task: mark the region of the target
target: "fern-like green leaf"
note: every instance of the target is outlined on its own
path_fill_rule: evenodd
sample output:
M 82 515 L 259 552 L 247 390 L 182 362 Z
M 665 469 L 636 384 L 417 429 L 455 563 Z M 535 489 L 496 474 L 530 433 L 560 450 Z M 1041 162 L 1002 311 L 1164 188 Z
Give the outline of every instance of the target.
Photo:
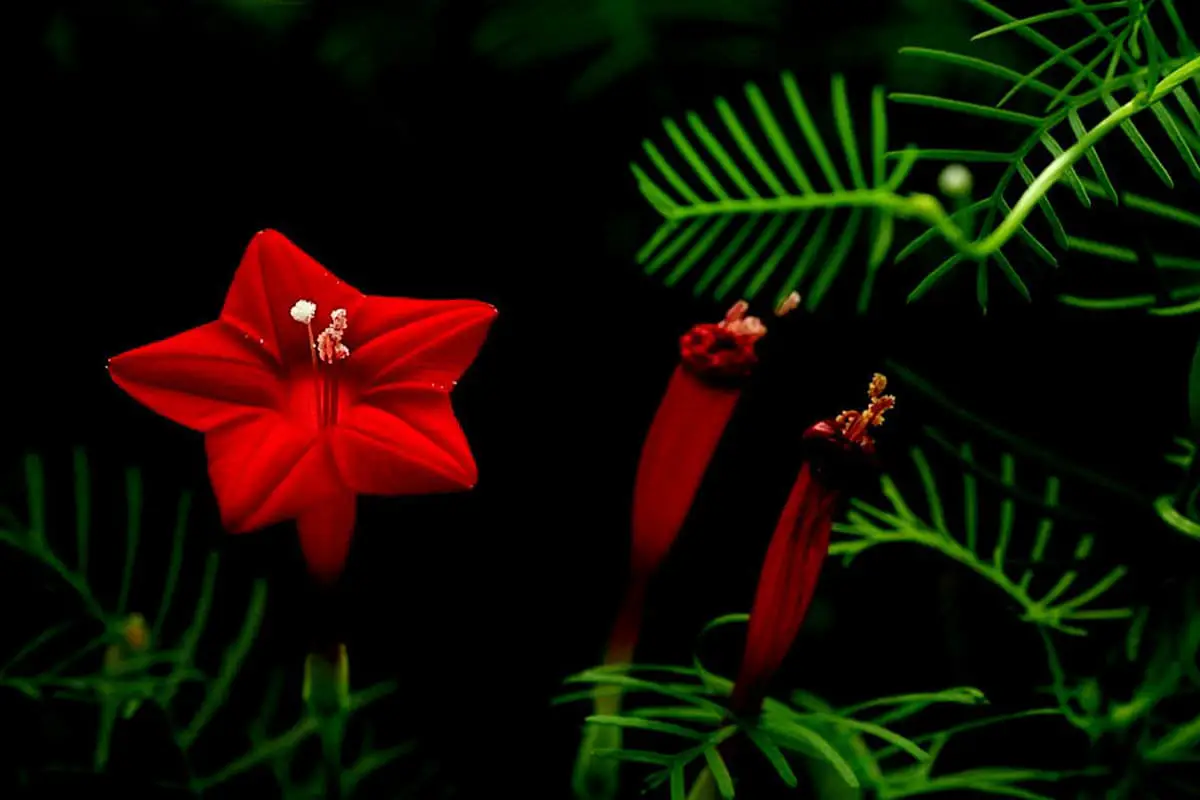
M 924 451 L 913 447 L 911 454 L 916 476 L 922 487 L 926 514 L 916 512 L 889 475 L 881 477 L 881 489 L 888 505 L 880 506 L 854 499 L 846 522 L 835 525 L 834 530 L 850 538 L 832 544 L 829 552 L 850 558 L 874 546 L 891 543 L 917 544 L 936 550 L 990 581 L 1024 609 L 1023 619 L 1072 635 L 1087 635 L 1082 623 L 1131 617 L 1132 610 L 1124 607 L 1096 608 L 1092 604 L 1124 577 L 1125 567 L 1111 569 L 1088 588 L 1070 594 L 1080 575 L 1074 566 L 1050 582 L 1043 567 L 1055 524 L 1053 514 L 1059 502 L 1059 479 L 1048 477 L 1039 496 L 1026 491 L 1017 484 L 1015 459 L 1009 454 L 1002 456 L 998 473 L 979 466 L 969 445 L 954 446 L 934 432 L 934 441 L 952 454 L 963 467 L 962 527 L 952 527 L 944 515 L 941 491 Z M 1039 511 L 1024 569 L 1015 571 L 1011 563 L 1018 501 Z M 984 539 L 979 510 L 979 485 L 981 476 L 1000 489 L 997 528 Z M 1076 541 L 1071 560 L 1084 563 L 1091 551 L 1093 538 L 1085 534 Z
M 1169 187 L 1175 183 L 1163 159 L 1130 116 L 1141 107 L 1121 106 L 1120 92 L 1141 92 L 1151 116 L 1190 173 L 1200 179 L 1200 135 L 1195 128 L 1200 112 L 1183 78 L 1194 74 L 1193 53 L 1184 48 L 1181 55 L 1171 56 L 1155 34 L 1151 18 L 1152 3 L 1088 3 L 1070 0 L 1070 7 L 1019 19 L 986 0 L 965 0 L 998 24 L 980 34 L 977 39 L 1012 32 L 1044 52 L 1044 61 L 1024 72 L 974 56 L 922 48 L 903 48 L 903 55 L 933 60 L 989 75 L 1010 84 L 994 106 L 943 97 L 897 93 L 890 96 L 893 101 L 1008 124 L 1020 135 L 1020 143 L 1002 159 L 960 150 L 963 163 L 1008 162 L 982 206 L 996 223 L 1012 218 L 1012 208 L 1006 198 L 1016 177 L 1025 185 L 1027 195 L 1037 190 L 1037 206 L 1056 245 L 1066 249 L 1075 241 L 1067 232 L 1053 198 L 1030 165 L 1042 151 L 1060 166 L 1059 180 L 1071 189 L 1083 207 L 1091 208 L 1094 195 L 1119 203 L 1119 196 L 1095 146 L 1105 123 L 1088 130 L 1081 116 L 1094 106 L 1116 123 L 1148 168 Z M 1198 305 L 1190 285 L 1165 292 L 1163 298 L 1144 296 L 1098 300 L 1065 295 L 1061 302 L 1092 308 L 1144 307 L 1156 314 L 1190 314 Z M 985 266 L 993 264 L 1023 297 L 1029 297 L 1029 288 L 997 245 L 977 261 L 977 293 L 982 306 L 986 304 L 988 284 Z M 1073 44 L 1061 47 L 1038 29 L 1045 22 L 1077 22 L 1086 29 Z M 923 279 L 909 297 L 912 302 L 924 295 L 965 259 L 953 252 Z M 1041 115 L 1006 107 L 1019 95 L 1031 93 L 1049 98 Z M 1023 222 L 1014 232 L 1045 261 L 1054 256 Z M 925 233 L 903 246 L 896 260 L 908 257 L 938 237 Z M 957 151 L 917 149 L 917 158 L 941 160 Z M 1179 23 L 1174 7 L 1164 7 L 1173 24 Z M 1084 176 L 1081 162 L 1085 160 L 1092 174 Z M 1177 104 L 1178 112 L 1169 106 L 1168 99 Z M 1132 44 L 1141 38 L 1147 47 Z
M 12 688 L 34 698 L 67 697 L 97 705 L 100 717 L 91 767 L 100 771 L 106 768 L 113 731 L 142 704 L 158 705 L 172 721 L 188 714 L 190 720 L 174 737 L 182 752 L 192 747 L 211 718 L 220 710 L 255 638 L 267 598 L 265 581 L 257 581 L 251 588 L 241 633 L 229 645 L 217 673 L 209 674 L 197 657 L 215 590 L 219 555 L 210 552 L 198 592 L 194 596 L 190 624 L 176 635 L 167 629 L 184 553 L 189 494 L 183 494 L 178 508 L 174 543 L 159 604 L 151 627 L 140 613 L 130 611 L 144 602 L 134 589 L 133 572 L 143 524 L 143 482 L 140 470 L 124 471 L 126 545 L 121 576 L 115 597 L 108 598 L 93 590 L 88 565 L 88 547 L 94 484 L 84 451 L 74 451 L 74 558 L 61 557 L 53 528 L 42 459 L 34 454 L 26 458 L 26 487 L 29 500 L 28 521 L 0 532 L 0 541 L 47 569 L 79 598 L 87 622 L 103 631 L 99 636 L 72 642 L 68 631 L 80 632 L 86 625 L 53 625 L 18 652 L 0 673 L 0 688 Z M 178 703 L 180 689 L 186 685 L 201 689 L 200 708 L 187 710 Z
M 843 77 L 833 76 L 831 106 L 835 146 L 823 136 L 794 75 L 785 71 L 781 82 L 788 115 L 776 113 L 763 91 L 752 82 L 745 87 L 746 107 L 740 112 L 722 97 L 714 102 L 720 127 L 711 126 L 696 112 L 685 115 L 686 127 L 668 118 L 663 127 L 674 152 L 670 157 L 650 139 L 643 143 L 648 162 L 631 166 L 643 194 L 665 220 L 636 258 L 648 274 L 661 274 L 668 286 L 693 278 L 696 295 L 711 293 L 716 299 L 755 298 L 766 286 L 773 286 L 776 304 L 795 291 L 803 292 L 808 310 L 817 308 L 833 285 L 856 245 L 865 210 L 870 209 L 868 271 L 859 293 L 859 309 L 867 308 L 875 276 L 890 250 L 895 219 L 882 194 L 897 191 L 911 167 L 916 154 L 901 153 L 897 164 L 888 164 L 887 120 L 882 88 L 874 91 L 870 112 L 870 136 L 860 134 Z M 804 142 L 799 156 L 792 142 Z

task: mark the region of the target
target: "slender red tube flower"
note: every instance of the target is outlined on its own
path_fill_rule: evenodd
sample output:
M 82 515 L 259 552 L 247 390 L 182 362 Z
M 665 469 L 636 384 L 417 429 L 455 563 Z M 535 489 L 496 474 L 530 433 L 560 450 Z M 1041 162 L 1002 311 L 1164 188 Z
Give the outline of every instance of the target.
M 701 481 L 740 396 L 742 384 L 757 363 L 755 345 L 767 332 L 759 318 L 747 316 L 748 304 L 742 300 L 733 306 L 721 322 L 696 325 L 680 338 L 681 362 L 674 372 L 645 439 L 635 481 L 631 529 L 632 547 L 629 583 L 608 643 L 606 663 L 621 664 L 629 662 L 639 634 L 644 600 L 648 582 L 672 546 L 693 503 Z
M 870 429 L 882 424 L 885 412 L 896 404 L 893 396 L 883 394 L 887 384 L 885 376 L 876 373 L 869 387 L 870 406 L 863 412 L 849 411 L 810 427 L 803 436 L 809 452 L 778 521 L 762 567 L 750 617 L 744 654 L 730 704 L 735 713 L 754 713 L 760 708 L 768 683 L 783 662 L 798 633 L 812 599 L 828 549 L 832 524 L 848 471 L 855 469 L 875 451 Z
M 111 358 L 108 367 L 113 380 L 135 399 L 169 419 L 204 433 L 210 476 L 225 528 L 234 534 L 295 519 L 304 556 L 313 576 L 326 584 L 336 579 L 343 569 L 355 521 L 357 495 L 402 495 L 467 490 L 477 482 L 477 469 L 467 441 L 453 413 L 449 396 L 459 377 L 473 361 L 497 312 L 491 305 L 472 300 L 428 301 L 365 295 L 336 277 L 278 232 L 266 230 L 252 239 L 234 276 L 218 320 Z
M 614 667 L 630 663 L 640 632 L 648 583 L 673 544 L 692 505 L 702 479 L 739 398 L 742 385 L 757 362 L 755 345 L 767 331 L 760 319 L 747 316 L 748 302 L 738 301 L 721 322 L 696 325 L 680 338 L 680 363 L 673 374 L 643 444 L 634 487 L 631 533 L 631 564 L 625 594 L 606 646 L 605 663 Z M 608 725 L 589 725 L 585 731 L 573 778 L 574 794 L 582 800 L 611 800 L 617 790 L 617 760 L 593 757 L 595 751 L 621 748 L 621 729 Z M 595 697 L 595 714 L 618 715 L 621 703 L 620 692 L 606 691 Z M 792 295 L 776 309 L 777 316 L 790 312 L 798 303 L 799 295 Z

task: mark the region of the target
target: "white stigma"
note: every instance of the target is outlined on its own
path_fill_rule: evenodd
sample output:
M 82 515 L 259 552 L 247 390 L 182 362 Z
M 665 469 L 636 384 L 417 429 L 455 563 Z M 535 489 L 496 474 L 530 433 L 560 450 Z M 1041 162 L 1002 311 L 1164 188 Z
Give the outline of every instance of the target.
M 290 315 L 296 322 L 307 325 L 311 323 L 316 313 L 317 307 L 315 303 L 305 300 L 298 300 L 293 306 L 290 311 Z

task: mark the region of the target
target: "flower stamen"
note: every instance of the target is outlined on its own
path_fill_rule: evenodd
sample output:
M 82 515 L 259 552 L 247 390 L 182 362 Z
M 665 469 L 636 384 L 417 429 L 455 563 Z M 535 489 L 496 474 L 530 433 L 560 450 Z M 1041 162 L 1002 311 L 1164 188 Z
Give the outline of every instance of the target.
M 724 328 L 736 336 L 746 338 L 752 341 L 762 338 L 766 333 L 766 327 L 758 317 L 746 316 L 750 304 L 744 300 L 739 300 L 726 314 L 719 327 Z
M 793 291 L 785 298 L 779 302 L 774 311 L 775 316 L 782 317 L 786 315 L 797 308 L 802 300 L 799 292 Z
M 887 387 L 887 377 L 879 373 L 875 373 L 868 388 L 869 406 L 862 412 L 852 410 L 844 411 L 835 418 L 835 422 L 848 440 L 868 447 L 873 445 L 873 439 L 868 433 L 869 429 L 883 424 L 885 413 L 896 405 L 896 396 L 883 394 Z
M 316 400 L 316 413 L 319 427 L 325 427 L 336 423 L 339 394 L 338 378 L 336 364 L 350 356 L 350 350 L 343 342 L 348 323 L 347 312 L 344 308 L 335 309 L 330 316 L 330 324 L 318 335 L 314 335 L 312 324 L 317 308 L 316 304 L 305 300 L 298 300 L 289 313 L 295 321 L 305 325 L 308 333 L 310 355 L 314 372 L 314 388 Z
M 330 323 L 317 338 L 317 353 L 321 361 L 328 366 L 323 370 L 324 413 L 322 417 L 322 424 L 327 427 L 336 423 L 339 400 L 339 388 L 337 363 L 349 357 L 351 350 L 342 342 L 348 325 L 346 309 L 342 308 L 331 312 Z

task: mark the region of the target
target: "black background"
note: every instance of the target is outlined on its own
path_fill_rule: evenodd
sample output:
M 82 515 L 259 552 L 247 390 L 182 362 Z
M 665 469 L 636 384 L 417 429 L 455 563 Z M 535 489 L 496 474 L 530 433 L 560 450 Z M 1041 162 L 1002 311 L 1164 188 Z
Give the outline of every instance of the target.
M 242 598 L 252 575 L 270 578 L 271 606 L 248 673 L 281 666 L 297 674 L 314 615 L 293 533 L 286 527 L 236 538 L 222 534 L 207 485 L 201 438 L 142 409 L 106 378 L 106 357 L 215 318 L 240 253 L 256 230 L 275 227 L 347 281 L 374 295 L 482 298 L 501 311 L 478 360 L 455 391 L 455 406 L 479 462 L 481 482 L 470 495 L 364 500 L 338 611 L 352 655 L 355 684 L 399 678 L 402 697 L 379 724 L 420 740 L 420 754 L 460 796 L 564 797 L 582 711 L 548 707 L 562 677 L 597 661 L 623 577 L 631 487 L 641 441 L 676 359 L 676 337 L 693 322 L 717 319 L 724 308 L 640 276 L 631 256 L 655 224 L 625 167 L 658 120 L 792 67 L 811 96 L 822 97 L 831 70 L 845 70 L 860 99 L 872 81 L 905 79 L 889 54 L 913 31 L 934 30 L 960 47 L 979 18 L 941 17 L 918 4 L 865 3 L 819 24 L 799 9 L 765 33 L 753 63 L 658 64 L 587 99 L 567 101 L 565 68 L 505 71 L 472 51 L 470 34 L 486 9 L 466 1 L 426 13 L 381 12 L 397 39 L 360 39 L 372 69 L 347 74 L 318 58 L 323 33 L 373 10 L 365 4 L 312 3 L 286 30 L 259 26 L 212 3 L 121 2 L 36 5 L 36 23 L 11 33 L 35 48 L 18 70 L 6 188 L 13 201 L 6 251 L 3 492 L 20 515 L 22 453 L 44 453 L 53 498 L 51 525 L 69 543 L 71 447 L 87 447 L 98 493 L 93 549 L 96 575 L 120 572 L 122 469 L 144 469 L 147 507 L 135 598 L 156 596 L 178 490 L 193 488 L 192 542 L 225 552 L 221 590 Z M 654 586 L 643 649 L 645 661 L 686 661 L 697 629 L 715 614 L 747 610 L 765 543 L 797 467 L 796 436 L 810 422 L 860 402 L 869 376 L 891 358 L 925 376 L 965 409 L 1130 486 L 1141 500 L 1171 484 L 1160 454 L 1184 428 L 1186 371 L 1194 345 L 1195 322 L 1075 311 L 1054 303 L 1055 290 L 1087 282 L 1088 260 L 1066 256 L 1056 274 L 1023 257 L 1036 302 L 1027 307 L 996 277 L 988 316 L 980 315 L 968 273 L 911 307 L 903 299 L 924 273 L 911 262 L 885 272 L 871 317 L 849 314 L 865 255 L 855 253 L 827 309 L 775 324 L 678 546 Z M 883 548 L 847 569 L 831 561 L 785 679 L 843 703 L 899 691 L 978 685 L 1002 708 L 1046 704 L 1031 689 L 1048 681 L 1037 638 L 994 589 L 925 552 Z M 1064 500 L 1087 516 L 1101 556 L 1135 564 L 1131 586 L 1170 595 L 1186 565 L 1143 505 L 1069 477 Z M 996 442 L 897 380 L 898 408 L 881 436 L 884 458 L 901 466 L 927 424 L 978 443 L 995 464 Z M 3 596 L 17 648 L 28 618 L 54 618 L 58 610 L 11 553 L 3 554 Z M 987 763 L 1071 762 L 1078 754 L 1041 747 L 1065 730 L 1051 723 L 967 754 Z M 136 726 L 115 743 L 112 779 L 128 789 L 170 768 Z M 28 766 L 66 758 L 66 746 L 40 725 L 14 754 Z M 969 138 L 980 131 L 940 116 L 938 138 Z M 47 713 L 5 696 L 20 726 Z M 230 706 L 224 746 L 237 748 L 240 721 Z M 900 117 L 897 138 L 930 132 Z M 86 736 L 93 721 L 69 716 L 66 726 Z M 1137 160 L 1114 167 L 1138 183 Z M 1110 232 L 1102 216 L 1080 223 Z M 693 34 L 665 34 L 669 46 Z

